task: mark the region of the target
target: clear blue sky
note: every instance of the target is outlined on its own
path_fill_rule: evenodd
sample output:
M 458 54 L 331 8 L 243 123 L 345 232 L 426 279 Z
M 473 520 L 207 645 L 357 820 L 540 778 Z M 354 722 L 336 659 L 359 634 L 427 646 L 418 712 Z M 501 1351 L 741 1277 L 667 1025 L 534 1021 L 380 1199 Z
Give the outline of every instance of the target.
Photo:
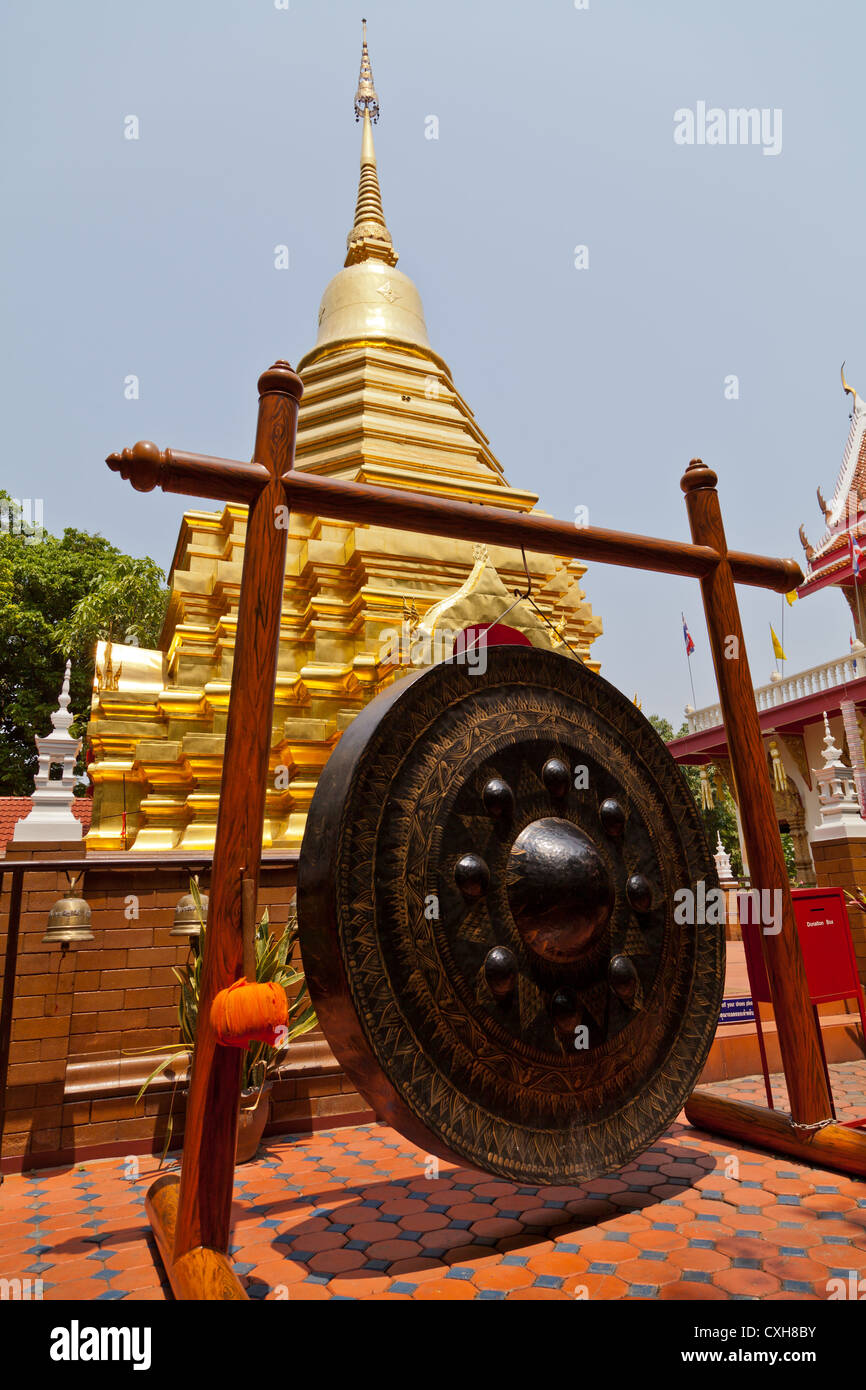
M 359 139 L 352 112 L 364 12 L 382 113 L 376 136 L 385 211 L 404 269 L 421 289 L 432 344 L 446 359 L 513 484 L 538 491 L 544 509 L 567 519 L 583 503 L 593 523 L 681 538 L 688 534 L 678 477 L 694 453 L 717 469 L 731 545 L 801 557 L 796 527 L 821 535 L 814 487 L 832 492 L 849 424 L 838 371 L 866 392 L 863 139 L 866 8 L 859 0 L 729 0 L 722 6 L 675 0 L 591 0 L 587 12 L 564 0 L 535 3 L 290 0 L 288 12 L 268 0 L 79 0 L 7 0 L 2 19 L 4 354 L 0 382 L 5 449 L 0 482 L 15 496 L 44 497 L 47 527 L 84 526 L 168 566 L 184 503 L 158 494 L 138 495 L 105 469 L 104 454 L 139 438 L 243 459 L 253 444 L 256 374 L 277 355 L 296 361 L 313 343 L 320 292 L 341 264 L 356 191 Z M 693 660 L 699 705 L 716 697 L 696 583 L 592 565 L 584 582 L 606 630 L 596 649 L 608 678 L 678 724 L 689 693 L 680 619 L 684 609 L 698 649 Z M 776 158 L 753 146 L 676 146 L 673 112 L 697 106 L 781 108 L 783 144 Z M 785 642 L 791 671 L 847 652 L 850 626 L 842 596 L 828 591 L 786 613 Z M 779 597 L 740 589 L 754 678 L 763 683 L 772 667 L 767 624 L 780 618 Z M 290 271 L 272 268 L 276 243 L 290 246 Z M 139 116 L 140 140 L 123 139 L 124 117 Z M 124 400 L 124 377 L 140 377 L 140 400 Z M 575 245 L 589 246 L 589 269 L 574 269 Z M 739 400 L 724 399 L 726 375 L 739 376 Z M 424 139 L 428 114 L 440 118 L 439 141 Z

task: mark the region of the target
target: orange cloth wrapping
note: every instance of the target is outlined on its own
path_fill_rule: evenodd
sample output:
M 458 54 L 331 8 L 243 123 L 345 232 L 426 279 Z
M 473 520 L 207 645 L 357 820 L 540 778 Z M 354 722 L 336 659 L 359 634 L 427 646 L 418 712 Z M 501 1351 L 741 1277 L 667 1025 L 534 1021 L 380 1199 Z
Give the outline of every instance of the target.
M 280 1040 L 280 1030 L 286 1028 L 288 1021 L 288 1002 L 284 989 L 275 982 L 253 983 L 241 978 L 215 996 L 211 1008 L 211 1023 L 220 1045 L 244 1048 L 252 1041 L 260 1041 L 273 1046 Z

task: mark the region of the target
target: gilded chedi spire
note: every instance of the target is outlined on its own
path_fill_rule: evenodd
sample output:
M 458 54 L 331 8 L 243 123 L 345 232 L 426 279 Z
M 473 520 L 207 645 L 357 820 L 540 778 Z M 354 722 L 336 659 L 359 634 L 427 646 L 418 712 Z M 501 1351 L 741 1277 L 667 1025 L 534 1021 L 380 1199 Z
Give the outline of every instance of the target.
M 375 88 L 366 37 L 366 19 L 362 19 L 362 54 L 358 88 L 355 97 L 355 116 L 357 122 L 365 109 L 369 111 L 373 122 L 377 122 L 379 115 L 378 97 Z
M 344 265 L 349 266 L 370 259 L 381 261 L 392 267 L 399 258 L 393 248 L 391 236 L 386 224 L 381 198 L 373 138 L 372 123 L 378 121 L 379 107 L 366 40 L 366 23 L 364 19 L 361 67 L 354 105 L 356 121 L 363 118 L 360 179 L 353 226 L 347 238 L 347 255 Z

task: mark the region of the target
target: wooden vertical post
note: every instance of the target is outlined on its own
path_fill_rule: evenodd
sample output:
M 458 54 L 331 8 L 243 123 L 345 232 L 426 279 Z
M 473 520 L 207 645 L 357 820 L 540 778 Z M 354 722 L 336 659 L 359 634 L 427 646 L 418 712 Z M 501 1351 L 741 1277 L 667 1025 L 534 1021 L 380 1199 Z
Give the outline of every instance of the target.
M 832 1113 L 815 1017 L 809 995 L 750 674 L 718 496 L 716 474 L 698 459 L 692 461 L 681 481 L 694 543 L 712 547 L 722 558 L 700 582 L 722 711 L 753 887 L 781 893 L 782 915 L 781 930 L 774 934 L 759 929 L 772 998 L 793 1123 L 807 1130 L 828 1122 Z
M 184 1146 L 173 1260 L 200 1246 L 227 1253 L 237 1130 L 241 1049 L 218 1046 L 210 1021 L 210 1006 L 216 994 L 239 978 L 242 971 L 242 885 L 245 878 L 258 884 L 285 570 L 287 526 L 279 524 L 286 503 L 282 475 L 293 467 L 298 407 L 303 388 L 299 376 L 282 360 L 263 373 L 258 384 L 260 396 L 254 462 L 267 468 L 270 478 L 251 501 L 249 507 L 211 885 L 194 1062 L 185 1128 Z

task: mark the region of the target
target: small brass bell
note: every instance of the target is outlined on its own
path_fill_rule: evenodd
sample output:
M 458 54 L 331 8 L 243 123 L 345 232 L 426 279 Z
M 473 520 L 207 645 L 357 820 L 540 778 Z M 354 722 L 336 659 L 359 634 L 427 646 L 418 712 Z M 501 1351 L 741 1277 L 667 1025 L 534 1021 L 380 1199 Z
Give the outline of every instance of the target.
M 178 938 L 185 938 L 191 941 L 199 936 L 202 923 L 199 918 L 199 913 L 192 893 L 186 893 L 176 903 L 173 924 L 168 935 Z M 206 925 L 208 908 L 208 895 L 200 894 L 202 920 Z
M 90 928 L 91 920 L 91 909 L 87 902 L 75 894 L 75 885 L 79 876 L 69 875 L 69 886 L 64 894 L 54 903 L 49 912 L 46 932 L 41 943 L 53 946 L 59 946 L 65 951 L 71 943 L 93 940 L 94 934 Z

